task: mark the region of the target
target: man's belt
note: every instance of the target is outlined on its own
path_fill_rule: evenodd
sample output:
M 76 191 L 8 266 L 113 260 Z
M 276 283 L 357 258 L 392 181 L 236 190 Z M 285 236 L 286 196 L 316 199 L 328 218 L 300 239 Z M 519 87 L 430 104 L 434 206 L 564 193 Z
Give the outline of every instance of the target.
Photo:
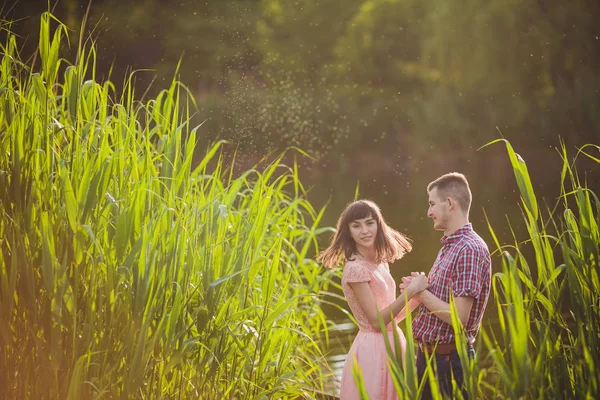
M 451 353 L 452 351 L 456 350 L 456 342 L 450 343 L 419 343 L 419 347 L 423 352 L 431 354 L 431 353 L 440 354 L 446 355 Z

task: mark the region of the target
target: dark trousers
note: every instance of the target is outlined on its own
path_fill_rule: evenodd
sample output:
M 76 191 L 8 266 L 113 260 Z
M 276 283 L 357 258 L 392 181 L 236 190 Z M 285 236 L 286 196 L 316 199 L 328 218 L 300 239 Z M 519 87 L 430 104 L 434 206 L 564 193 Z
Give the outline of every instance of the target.
M 433 360 L 435 360 L 437 371 L 437 380 L 439 389 L 444 398 L 452 396 L 452 377 L 460 388 L 463 384 L 464 378 L 463 372 L 458 353 L 455 349 L 448 354 L 433 354 Z M 427 355 L 419 348 L 417 354 L 417 358 L 416 363 L 419 382 L 423 379 L 427 366 Z M 426 400 L 432 399 L 431 387 L 427 375 L 421 399 Z M 475 352 L 473 348 L 468 348 L 468 355 L 473 358 L 475 356 Z M 469 397 L 463 388 L 463 396 L 466 400 Z

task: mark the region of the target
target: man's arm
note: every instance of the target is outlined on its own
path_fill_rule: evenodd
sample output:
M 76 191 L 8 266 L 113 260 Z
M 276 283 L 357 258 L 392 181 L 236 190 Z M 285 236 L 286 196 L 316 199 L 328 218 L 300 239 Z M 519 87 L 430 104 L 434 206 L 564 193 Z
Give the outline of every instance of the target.
M 459 319 L 462 325 L 466 326 L 468 322 L 475 297 L 480 293 L 482 284 L 481 271 L 479 267 L 485 258 L 485 254 L 478 247 L 464 247 L 460 252 L 455 264 L 452 279 L 451 291 L 454 295 L 455 304 Z M 414 298 L 421 301 L 426 308 L 441 320 L 451 325 L 452 323 L 450 308 L 450 304 L 442 300 L 426 289 Z
M 434 315 L 447 324 L 452 325 L 452 322 L 449 303 L 445 302 L 434 295 L 429 290 L 425 290 L 418 294 L 413 298 L 419 301 Z M 467 324 L 474 301 L 473 297 L 466 296 L 464 297 L 456 297 L 454 300 L 459 319 L 463 326 Z

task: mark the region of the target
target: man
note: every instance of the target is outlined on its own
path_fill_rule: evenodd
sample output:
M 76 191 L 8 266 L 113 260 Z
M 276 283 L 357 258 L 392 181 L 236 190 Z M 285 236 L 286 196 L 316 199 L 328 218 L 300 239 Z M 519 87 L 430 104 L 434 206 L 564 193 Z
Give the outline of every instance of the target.
M 449 395 L 452 390 L 452 376 L 460 386 L 463 382 L 463 374 L 456 346 L 450 311 L 450 295 L 454 296 L 454 300 L 457 313 L 464 330 L 470 355 L 474 355 L 473 347 L 488 299 L 491 285 L 491 262 L 488 247 L 479 235 L 473 230 L 469 220 L 469 213 L 472 197 L 468 182 L 464 175 L 457 173 L 450 173 L 440 177 L 428 185 L 429 205 L 427 216 L 433 220 L 434 229 L 445 232 L 441 240 L 443 245 L 428 276 L 429 288 L 415 297 L 421 304 L 412 324 L 413 335 L 419 346 L 417 353 L 417 369 L 420 380 L 423 376 L 427 365 L 426 355 L 433 353 L 437 365 L 439 390 Z M 427 399 L 432 397 L 430 386 L 427 381 L 422 399 Z M 404 283 L 400 286 L 405 286 L 411 278 L 404 278 Z

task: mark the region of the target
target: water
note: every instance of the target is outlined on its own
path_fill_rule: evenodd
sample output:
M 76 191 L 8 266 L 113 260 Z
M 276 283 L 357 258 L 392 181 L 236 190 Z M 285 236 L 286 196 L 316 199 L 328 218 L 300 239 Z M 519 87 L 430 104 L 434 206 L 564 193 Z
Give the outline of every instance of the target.
M 346 358 L 347 353 L 358 330 L 355 324 L 349 320 L 342 320 L 334 325 L 330 332 L 330 340 L 328 345 L 322 341 L 324 351 L 327 355 L 326 360 L 331 371 L 327 371 L 331 374 L 326 392 L 339 395 L 339 388 L 343 366 Z

